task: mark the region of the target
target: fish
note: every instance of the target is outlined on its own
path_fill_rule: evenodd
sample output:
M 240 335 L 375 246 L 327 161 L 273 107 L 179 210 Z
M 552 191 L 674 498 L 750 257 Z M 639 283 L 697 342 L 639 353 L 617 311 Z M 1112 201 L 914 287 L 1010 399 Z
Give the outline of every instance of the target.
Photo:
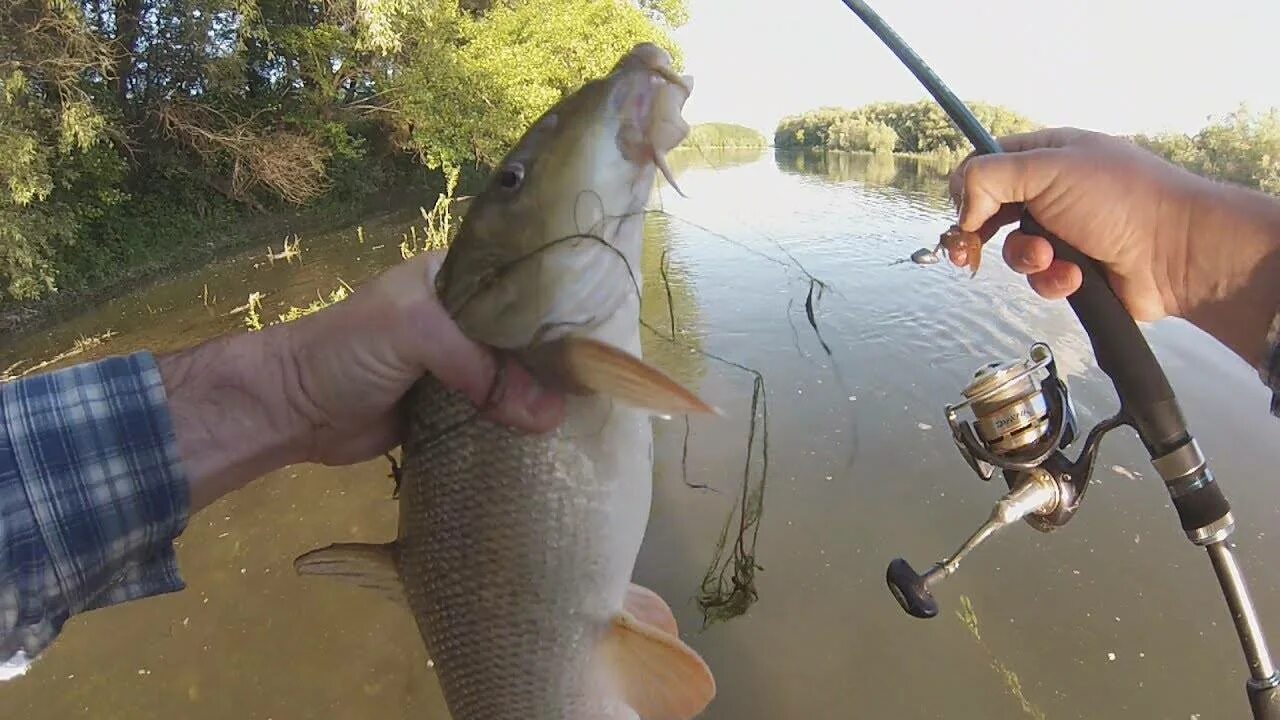
M 475 405 L 427 374 L 405 396 L 406 435 L 401 447 L 396 540 L 385 544 L 336 543 L 301 555 L 293 563 L 298 574 L 335 577 L 367 588 L 406 608 L 413 616 L 453 720 L 687 720 L 701 714 L 716 696 L 715 678 L 705 660 L 682 639 L 671 606 L 655 592 L 631 581 L 649 518 L 653 477 L 653 424 L 655 417 L 720 412 L 643 359 L 640 338 L 640 277 L 645 209 L 659 172 L 671 179 L 665 155 L 689 133 L 681 111 L 692 90 L 692 77 L 675 74 L 670 55 L 655 44 L 639 43 L 606 74 L 589 81 L 548 109 L 513 146 L 471 202 L 436 276 L 436 293 L 463 333 L 517 359 L 541 383 L 566 393 L 565 418 L 553 432 L 532 435 L 481 418 Z
M 949 257 L 954 261 L 957 251 L 962 251 L 965 255 L 965 267 L 971 271 L 971 278 L 975 277 L 981 262 L 983 242 L 981 236 L 975 233 L 966 231 L 954 224 L 940 235 L 940 241 L 938 247 L 947 251 Z

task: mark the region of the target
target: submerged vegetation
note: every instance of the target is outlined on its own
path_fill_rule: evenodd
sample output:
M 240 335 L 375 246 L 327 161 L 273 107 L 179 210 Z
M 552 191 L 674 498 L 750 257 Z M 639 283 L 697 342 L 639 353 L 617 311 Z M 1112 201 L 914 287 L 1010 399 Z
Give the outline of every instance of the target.
M 146 268 L 198 253 L 225 239 L 238 221 L 329 208 L 336 214 L 399 190 L 440 189 L 448 168 L 482 169 L 495 161 L 533 118 L 585 79 L 603 73 L 636 41 L 652 40 L 681 57 L 668 32 L 688 20 L 683 0 L 396 0 L 385 2 L 283 0 L 2 0 L 0 15 L 0 311 L 43 299 L 95 291 Z
M 978 619 L 971 600 L 967 596 L 961 595 L 961 609 L 956 611 L 956 615 L 982 649 L 989 657 L 992 669 L 998 674 L 1012 696 L 1018 701 L 1020 708 L 1026 716 L 1035 720 L 1047 720 L 1046 714 L 1026 697 L 1017 674 L 1007 667 L 992 651 L 980 634 Z

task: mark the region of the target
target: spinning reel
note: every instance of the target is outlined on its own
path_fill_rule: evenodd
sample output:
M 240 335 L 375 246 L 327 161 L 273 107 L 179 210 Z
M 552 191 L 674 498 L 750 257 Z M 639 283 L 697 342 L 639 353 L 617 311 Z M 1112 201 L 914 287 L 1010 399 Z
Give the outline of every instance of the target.
M 1050 532 L 1073 518 L 1084 497 L 1102 436 L 1120 424 L 1114 417 L 1091 431 L 1079 458 L 1073 463 L 1062 453 L 1077 438 L 1077 421 L 1066 385 L 1059 376 L 1051 349 L 1044 342 L 1032 345 L 1027 358 L 1003 363 L 991 362 L 978 369 L 959 402 L 945 406 L 946 417 L 956 445 L 969 467 L 986 482 L 1000 469 L 1009 491 L 997 502 L 988 520 L 951 555 L 921 575 L 903 558 L 892 560 L 885 578 L 901 607 L 916 618 L 935 617 L 939 608 L 931 592 L 932 586 L 956 572 L 962 559 L 1001 529 L 1022 519 L 1040 532 Z M 958 413 L 967 409 L 973 416 L 972 422 L 960 419 Z

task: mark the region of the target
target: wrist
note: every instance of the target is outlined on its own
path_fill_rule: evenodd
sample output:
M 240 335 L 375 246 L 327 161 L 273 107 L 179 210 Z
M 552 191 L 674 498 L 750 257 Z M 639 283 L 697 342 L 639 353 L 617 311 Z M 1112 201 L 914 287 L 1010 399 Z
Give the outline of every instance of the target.
M 225 337 L 157 359 L 167 396 L 180 455 L 190 483 L 192 513 L 270 471 L 306 459 L 308 437 L 304 425 L 290 406 L 286 390 L 295 374 L 289 348 L 289 330 L 283 327 Z
M 1206 181 L 1211 189 L 1200 194 L 1188 226 L 1184 273 L 1179 286 L 1182 316 L 1232 349 L 1256 368 L 1264 355 L 1266 334 L 1280 306 L 1280 202 L 1262 193 L 1226 184 Z

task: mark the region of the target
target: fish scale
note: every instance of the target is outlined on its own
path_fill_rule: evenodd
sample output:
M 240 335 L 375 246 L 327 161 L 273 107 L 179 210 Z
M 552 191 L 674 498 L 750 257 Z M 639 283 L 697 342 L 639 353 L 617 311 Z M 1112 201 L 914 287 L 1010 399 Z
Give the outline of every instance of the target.
M 594 478 L 587 455 L 563 429 L 546 436 L 527 435 L 484 420 L 470 420 L 475 406 L 431 377 L 419 382 L 406 405 L 410 410 L 400 496 L 400 571 L 408 599 L 446 692 L 455 720 L 586 717 L 584 708 L 563 704 L 583 700 L 591 649 L 609 626 L 616 609 L 591 601 L 620 581 L 595 539 L 607 532 L 609 483 Z M 443 442 L 440 428 L 452 428 Z

